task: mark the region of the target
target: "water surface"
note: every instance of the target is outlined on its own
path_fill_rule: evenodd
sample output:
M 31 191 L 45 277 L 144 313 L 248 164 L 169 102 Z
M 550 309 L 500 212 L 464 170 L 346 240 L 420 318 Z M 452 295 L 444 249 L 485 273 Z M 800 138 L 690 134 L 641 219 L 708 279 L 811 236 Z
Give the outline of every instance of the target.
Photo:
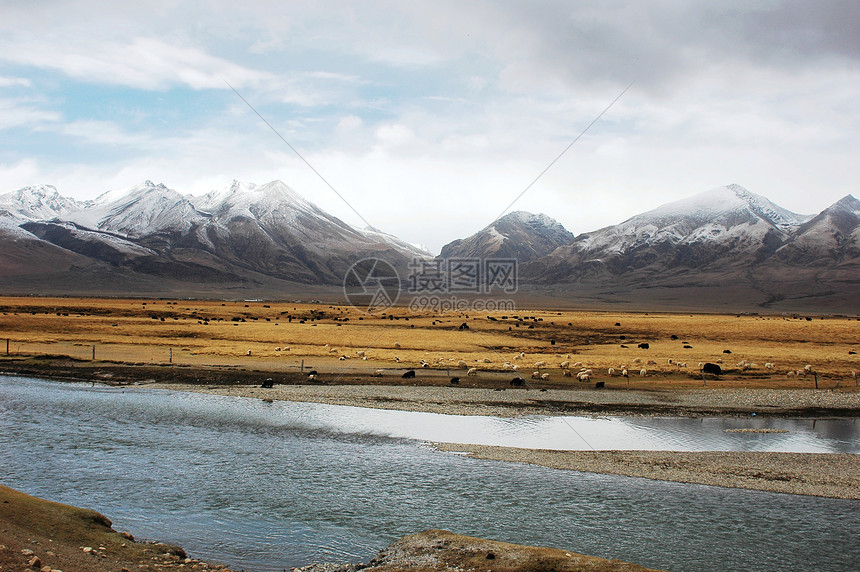
M 179 544 L 197 556 L 253 570 L 278 570 L 315 561 L 364 560 L 401 535 L 434 527 L 516 543 L 545 545 L 672 570 L 849 570 L 860 561 L 860 550 L 851 531 L 860 530 L 860 502 L 671 483 L 471 459 L 428 449 L 410 431 L 426 431 L 425 423 L 404 423 L 399 411 L 387 426 L 375 410 L 306 404 L 267 404 L 259 400 L 49 382 L 0 376 L 0 472 L 4 484 L 53 500 L 96 508 L 114 520 L 116 529 Z M 856 427 L 821 433 L 818 421 L 810 440 L 828 447 L 857 447 Z M 486 435 L 518 435 L 529 425 L 544 426 L 540 417 L 522 424 L 482 417 L 498 429 Z M 671 432 L 682 434 L 709 425 L 712 421 L 682 420 L 691 427 L 676 426 Z M 709 432 L 744 439 L 750 435 L 725 434 L 724 425 L 748 420 L 722 420 Z M 647 433 L 653 419 L 626 420 Z M 753 435 L 754 440 L 779 437 L 784 434 Z M 552 429 L 530 434 L 555 434 Z

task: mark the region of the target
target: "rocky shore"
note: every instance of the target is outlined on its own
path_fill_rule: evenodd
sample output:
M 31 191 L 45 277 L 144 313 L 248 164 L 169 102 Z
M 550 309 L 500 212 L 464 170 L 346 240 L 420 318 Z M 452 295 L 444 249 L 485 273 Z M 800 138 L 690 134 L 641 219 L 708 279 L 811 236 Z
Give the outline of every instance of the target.
M 440 530 L 431 530 L 404 537 L 382 551 L 367 564 L 319 564 L 293 569 L 293 572 L 399 572 L 405 571 L 418 572 L 470 571 L 503 572 L 579 572 L 587 570 L 594 572 L 647 572 L 651 569 L 620 561 L 587 556 L 559 549 L 524 546 L 459 535 Z
M 136 542 L 130 534 L 114 531 L 109 519 L 98 512 L 40 499 L 0 485 L 0 571 L 79 572 L 128 572 L 140 570 L 182 570 L 231 572 L 226 565 L 208 563 L 188 557 L 180 547 L 154 542 Z M 385 549 L 368 564 L 315 564 L 294 570 L 298 572 L 353 572 L 361 569 L 370 572 L 391 572 L 407 570 L 418 572 L 437 572 L 463 570 L 534 572 L 551 569 L 560 572 L 586 570 L 597 572 L 648 572 L 647 568 L 619 561 L 587 556 L 559 549 L 523 546 L 463 536 L 440 530 L 433 530 L 404 537 Z

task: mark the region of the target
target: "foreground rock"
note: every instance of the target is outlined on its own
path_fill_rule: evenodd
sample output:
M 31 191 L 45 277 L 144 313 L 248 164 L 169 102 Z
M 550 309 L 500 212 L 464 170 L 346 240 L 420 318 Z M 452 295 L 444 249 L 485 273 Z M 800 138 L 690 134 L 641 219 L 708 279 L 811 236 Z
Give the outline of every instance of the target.
M 0 571 L 41 570 L 47 572 L 118 572 L 134 570 L 161 570 L 184 569 L 229 571 L 225 566 L 208 564 L 188 557 L 180 547 L 159 543 L 135 542 L 130 534 L 114 531 L 109 519 L 98 512 L 40 499 L 0 485 Z
M 368 564 L 353 564 L 343 565 L 317 564 L 292 570 L 296 572 L 353 572 L 359 570 L 367 572 L 394 572 L 407 570 L 419 572 L 468 571 L 477 570 L 492 572 L 536 572 L 550 570 L 560 572 L 587 571 L 600 572 L 646 572 L 651 569 L 615 560 L 610 560 L 582 555 L 558 549 L 524 546 L 459 535 L 441 530 L 430 530 L 402 538 L 384 550 Z

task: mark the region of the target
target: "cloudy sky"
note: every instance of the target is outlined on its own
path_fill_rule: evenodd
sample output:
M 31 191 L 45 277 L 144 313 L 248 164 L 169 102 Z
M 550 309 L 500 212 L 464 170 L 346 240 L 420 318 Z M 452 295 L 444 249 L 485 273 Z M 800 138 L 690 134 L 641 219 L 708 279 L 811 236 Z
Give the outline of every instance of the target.
M 0 193 L 35 184 L 54 184 L 62 194 L 84 200 L 151 179 L 183 193 L 200 194 L 238 180 L 259 183 L 280 179 L 326 210 L 355 225 L 370 224 L 436 251 L 447 241 L 473 233 L 494 220 L 632 81 L 633 85 L 511 209 L 548 213 L 576 234 L 613 224 L 656 205 L 734 182 L 797 212 L 813 214 L 849 193 L 857 195 L 860 164 L 860 2 L 849 1 L 648 1 L 638 2 L 512 1 L 234 2 L 180 0 L 126 3 L 2 1 L 0 27 Z M 230 84 L 337 190 L 333 191 L 230 89 Z

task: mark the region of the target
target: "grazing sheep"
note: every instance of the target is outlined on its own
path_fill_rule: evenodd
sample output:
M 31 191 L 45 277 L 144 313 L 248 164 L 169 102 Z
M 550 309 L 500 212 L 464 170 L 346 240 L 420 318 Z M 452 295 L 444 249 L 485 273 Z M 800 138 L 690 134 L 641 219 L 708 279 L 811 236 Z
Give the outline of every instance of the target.
M 402 378 L 404 379 L 408 379 L 415 378 L 416 374 L 414 370 L 409 370 L 402 374 Z
M 468 367 L 467 362 L 463 360 L 459 360 L 457 364 L 459 368 L 460 367 L 465 369 Z
M 484 362 L 482 363 L 488 364 L 492 363 L 490 359 L 486 358 L 482 360 Z
M 645 369 L 641 369 L 639 373 L 640 376 L 646 376 L 647 374 L 647 370 Z
M 793 370 L 789 370 L 786 374 L 787 377 L 794 377 L 796 374 L 797 373 Z
M 722 364 L 723 362 L 722 358 L 718 358 L 715 362 L 715 363 Z
M 590 376 L 588 374 L 584 374 L 584 373 L 580 375 L 579 374 L 578 378 L 580 382 L 587 382 L 590 380 Z
M 247 356 L 251 356 L 252 354 L 252 350 L 248 349 L 246 354 Z
M 857 372 L 856 370 L 852 370 L 850 373 L 851 378 L 856 379 L 857 377 Z
M 278 352 L 282 350 L 281 349 L 280 347 L 276 347 L 275 346 L 274 351 Z
M 812 373 L 813 369 L 811 365 L 810 364 L 806 364 L 803 369 L 808 375 L 808 373 Z M 249 354 L 250 356 L 250 353 Z
M 338 353 L 339 350 L 336 348 L 330 348 L 328 352 L 330 354 L 334 353 Z
M 687 363 L 685 362 L 676 362 L 677 367 L 680 368 L 687 368 Z
M 540 379 L 544 381 L 549 380 L 550 376 L 550 374 L 549 373 L 545 373 L 540 376 Z
M 502 369 L 506 371 L 509 371 L 513 369 L 513 365 L 508 362 L 504 362 L 502 366 Z
M 533 371 L 531 375 L 531 379 L 539 379 L 541 374 L 540 373 L 539 371 Z
M 394 345 L 395 348 L 401 348 L 401 344 L 399 342 L 395 342 Z
M 615 375 L 615 369 L 611 367 L 607 370 L 608 375 L 611 376 Z
M 667 360 L 668 365 L 672 365 L 673 363 L 673 358 L 672 360 L 671 358 Z
M 380 369 L 377 369 L 372 375 L 371 373 L 371 377 L 382 377 L 384 372 Z
M 395 362 L 399 363 L 402 360 L 399 357 L 395 356 L 394 358 Z
M 703 362 L 699 362 L 697 366 L 700 371 L 703 368 L 704 364 Z
M 467 374 L 469 376 L 477 376 L 477 368 L 475 367 L 473 367 L 468 369 Z
M 515 365 L 513 365 L 512 368 L 513 371 L 518 371 L 520 367 L 521 366 Z
M 627 377 L 629 376 L 628 371 L 627 369 L 622 369 L 621 374 L 622 376 Z
M 772 370 L 774 369 L 774 364 L 770 362 L 768 362 L 764 364 L 765 369 Z
M 647 365 L 657 365 L 657 362 L 654 360 L 648 360 L 647 363 Z
M 423 368 L 429 368 L 430 366 L 430 364 L 426 362 L 425 362 L 421 364 L 422 369 Z
M 559 366 L 562 369 L 567 369 L 569 366 L 569 361 L 564 361 L 560 363 Z
M 547 363 L 546 361 L 539 361 L 535 363 L 535 367 L 539 368 L 544 367 L 548 364 Z
M 347 356 L 340 356 L 338 359 L 341 361 L 345 361 L 347 358 Z
M 563 371 L 563 377 L 571 377 L 571 373 L 569 369 L 568 371 L 567 369 Z
M 308 381 L 313 381 L 316 379 L 316 375 L 314 374 L 309 374 L 307 378 Z
M 366 352 L 364 351 L 358 350 L 355 352 L 358 357 L 364 357 L 366 354 Z
M 582 367 L 582 362 L 577 362 L 572 365 L 573 368 L 579 367 Z
M 638 364 L 642 363 L 642 362 L 641 358 L 634 358 L 631 363 Z

